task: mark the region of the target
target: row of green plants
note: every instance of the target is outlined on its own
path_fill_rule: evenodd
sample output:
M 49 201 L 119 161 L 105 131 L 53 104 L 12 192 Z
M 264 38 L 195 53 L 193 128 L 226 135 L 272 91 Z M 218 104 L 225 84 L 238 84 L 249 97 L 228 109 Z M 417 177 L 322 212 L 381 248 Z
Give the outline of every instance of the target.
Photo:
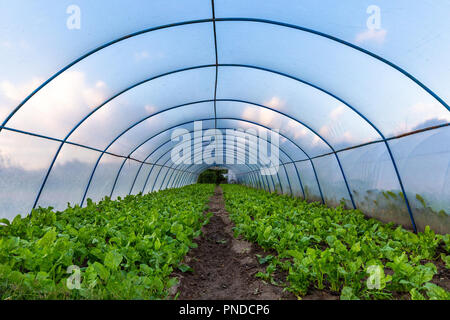
M 209 197 L 213 194 L 214 185 L 195 185 L 143 195 L 139 194 L 112 201 L 108 197 L 96 204 L 89 200 L 86 207 L 70 206 L 63 212 L 55 212 L 50 208 L 40 208 L 23 218 L 19 215 L 11 222 L 5 219 L 0 219 L 0 298 L 5 299 L 162 299 L 168 296 L 169 288 L 176 284 L 176 278 L 169 277 L 175 268 L 183 269 L 182 259 L 191 248 L 195 247 L 194 238 L 200 235 L 202 226 L 208 222 L 209 216 L 204 214 Z
M 223 185 L 226 208 L 235 224 L 235 236 L 241 235 L 248 240 L 257 243 L 271 254 L 259 258 L 259 262 L 266 265 L 265 272 L 259 272 L 257 276 L 282 286 L 300 298 L 315 290 L 325 290 L 344 299 L 412 299 L 416 300 L 431 299 L 435 300 L 450 299 L 450 293 L 443 288 L 431 282 L 437 271 L 436 263 L 445 264 L 446 268 L 450 268 L 450 235 L 436 235 L 428 226 L 424 232 L 415 234 L 393 224 L 385 224 L 373 219 L 369 219 L 357 210 L 346 210 L 342 207 L 330 208 L 318 203 L 309 203 L 300 199 L 254 189 L 238 185 Z M 284 280 L 277 283 L 274 276 L 276 271 L 287 276 Z

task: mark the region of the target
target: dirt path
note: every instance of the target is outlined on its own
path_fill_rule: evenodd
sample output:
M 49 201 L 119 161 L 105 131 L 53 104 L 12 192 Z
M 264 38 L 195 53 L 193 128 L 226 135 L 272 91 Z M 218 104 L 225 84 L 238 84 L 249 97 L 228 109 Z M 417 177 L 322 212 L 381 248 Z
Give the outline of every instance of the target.
M 214 214 L 207 225 L 203 229 L 203 236 L 196 241 L 198 248 L 192 249 L 184 261 L 195 271 L 183 273 L 179 272 L 175 275 L 181 280 L 178 287 L 179 299 L 188 300 L 207 300 L 211 299 L 218 300 L 224 299 L 237 300 L 246 299 L 250 300 L 279 299 L 297 299 L 294 295 L 284 291 L 281 287 L 274 286 L 254 277 L 257 272 L 264 270 L 264 266 L 260 266 L 254 254 L 264 254 L 263 250 L 256 245 L 243 240 L 234 238 L 232 228 L 234 226 L 224 208 L 224 201 L 221 187 L 216 187 L 215 194 L 211 197 L 209 205 L 210 211 Z

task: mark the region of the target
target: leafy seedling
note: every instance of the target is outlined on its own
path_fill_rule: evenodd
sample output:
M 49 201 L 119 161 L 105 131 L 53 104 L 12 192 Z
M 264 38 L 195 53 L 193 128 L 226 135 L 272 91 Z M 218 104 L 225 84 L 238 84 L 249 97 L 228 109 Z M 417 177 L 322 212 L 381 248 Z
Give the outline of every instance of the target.
M 188 272 L 192 272 L 194 271 L 193 268 L 187 265 L 183 264 L 182 264 L 178 267 L 183 273 Z

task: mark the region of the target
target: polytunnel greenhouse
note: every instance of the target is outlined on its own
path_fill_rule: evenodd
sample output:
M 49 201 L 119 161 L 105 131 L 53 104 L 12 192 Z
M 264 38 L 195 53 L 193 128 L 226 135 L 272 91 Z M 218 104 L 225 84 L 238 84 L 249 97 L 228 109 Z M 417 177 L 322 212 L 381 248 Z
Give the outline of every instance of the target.
M 381 0 L 315 1 L 273 0 L 29 1 L 0 1 L 0 296 L 4 299 L 230 299 L 343 299 L 450 300 L 450 30 L 450 1 Z

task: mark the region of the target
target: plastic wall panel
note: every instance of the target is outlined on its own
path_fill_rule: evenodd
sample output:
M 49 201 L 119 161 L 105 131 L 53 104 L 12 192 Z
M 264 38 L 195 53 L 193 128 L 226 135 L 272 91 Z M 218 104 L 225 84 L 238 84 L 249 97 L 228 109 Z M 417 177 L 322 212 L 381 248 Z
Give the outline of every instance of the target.
M 412 226 L 405 202 L 400 193 L 401 189 L 393 164 L 386 147 L 385 143 L 377 143 L 339 153 L 340 160 L 348 181 L 356 206 L 368 216 L 373 217 L 385 222 L 394 222 L 398 224 L 402 224 L 408 227 Z
M 277 187 L 277 191 L 280 193 L 285 194 L 290 194 L 290 189 L 287 177 L 283 165 L 280 165 L 278 171 L 278 176 L 280 180 L 279 183 L 281 185 L 281 189 L 280 187 Z
M 291 163 L 285 165 L 286 170 L 290 180 L 293 196 L 299 197 L 303 198 L 303 195 L 301 186 L 300 181 L 297 175 L 295 164 Z
M 174 184 L 176 180 L 178 175 L 181 173 L 179 170 L 172 169 L 172 170 L 171 174 L 170 172 L 166 183 L 167 184 L 167 188 L 174 188 Z
M 144 186 L 145 180 L 150 170 L 152 165 L 144 163 L 143 165 L 139 164 L 140 170 L 138 174 L 134 176 L 133 177 L 134 180 L 136 176 L 136 180 L 134 184 L 132 189 L 131 194 L 137 194 L 141 192 L 142 192 Z
M 155 184 L 155 180 L 161 168 L 159 165 L 153 165 L 151 169 L 150 170 L 150 174 L 146 176 L 147 182 L 146 186 L 145 184 L 144 194 L 152 192 L 151 187 Z
M 255 173 L 254 174 L 254 175 L 257 187 L 262 190 L 265 190 L 265 185 L 261 178 L 259 174 Z
M 91 184 L 89 190 L 86 197 L 91 199 L 95 202 L 102 200 L 106 196 L 110 196 L 117 173 L 124 159 L 120 157 L 104 154 L 98 165 L 94 175 L 92 179 Z
M 188 173 L 184 175 L 183 175 L 181 180 L 180 181 L 179 186 L 182 187 L 186 185 L 187 183 L 187 178 L 191 176 L 191 175 L 192 174 Z
M 38 138 L 5 130 L 0 133 L 0 218 L 6 218 L 10 220 L 19 214 L 23 217 L 30 213 L 36 197 L 45 175 L 52 159 L 51 157 L 57 151 L 58 143 L 50 140 Z
M 264 187 L 262 183 L 256 175 L 253 176 L 254 178 L 253 177 L 254 181 L 254 187 L 258 189 L 264 190 Z
M 170 174 L 172 171 L 172 169 L 165 167 L 161 172 L 159 182 L 159 190 L 164 190 L 166 187 L 168 177 L 169 179 Z
M 314 159 L 313 160 L 326 204 L 333 207 L 340 205 L 341 199 L 344 199 L 348 208 L 352 208 L 352 206 L 348 192 L 345 185 L 341 171 L 339 167 L 336 159 L 334 155 L 326 156 Z
M 166 176 L 162 183 L 162 187 L 163 189 L 167 189 L 170 188 L 170 184 L 169 184 L 172 177 L 175 173 L 173 168 L 169 168 Z
M 59 156 L 56 161 L 45 185 L 38 203 L 39 206 L 44 207 L 52 206 L 57 210 L 64 210 L 69 202 L 72 205 L 79 205 L 83 197 L 86 187 L 95 164 L 100 154 L 99 152 L 76 146 L 65 144 L 62 148 Z
M 435 230 L 442 233 L 450 233 L 450 127 L 447 126 L 442 128 L 404 137 L 396 140 L 389 141 L 401 175 L 409 202 L 413 210 L 414 217 L 417 226 L 419 230 L 423 230 L 426 225 L 430 225 Z
M 315 175 L 310 161 L 295 162 L 296 166 L 303 184 L 305 195 L 306 200 L 311 201 L 317 201 L 322 202 L 321 197 L 319 189 Z
M 130 193 L 131 187 L 135 176 L 140 165 L 140 163 L 136 161 L 132 160 L 127 160 L 125 163 L 119 176 L 113 193 L 112 195 L 112 199 L 117 199 L 119 196 L 123 198 Z
M 179 170 L 172 170 L 172 172 L 167 184 L 167 188 L 174 188 L 175 186 L 174 182 L 175 183 L 178 177 L 181 173 Z
M 156 179 L 153 185 L 152 186 L 153 191 L 158 191 L 161 189 L 162 185 L 161 185 L 164 178 L 169 169 L 166 167 L 158 167 L 160 168 L 156 168 L 157 174 Z

